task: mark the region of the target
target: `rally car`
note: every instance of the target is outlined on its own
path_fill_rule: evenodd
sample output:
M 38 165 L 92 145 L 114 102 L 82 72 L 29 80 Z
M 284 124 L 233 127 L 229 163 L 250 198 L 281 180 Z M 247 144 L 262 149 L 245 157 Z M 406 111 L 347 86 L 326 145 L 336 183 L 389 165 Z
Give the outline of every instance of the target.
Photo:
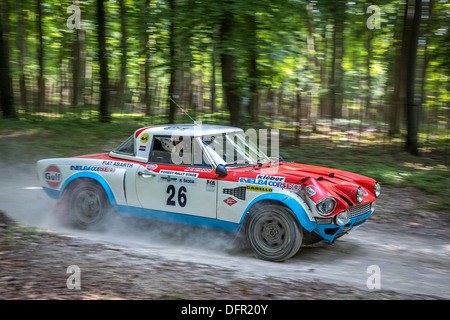
M 67 215 L 71 222 L 85 228 L 102 225 L 113 213 L 231 231 L 248 244 L 259 258 L 274 261 L 283 261 L 295 255 L 302 245 L 325 240 L 331 243 L 357 226 L 365 222 L 373 212 L 375 203 L 380 194 L 380 184 L 371 178 L 339 170 L 283 161 L 281 157 L 268 157 L 242 129 L 228 126 L 185 124 L 181 125 L 164 125 L 140 128 L 115 149 L 110 152 L 65 158 L 45 159 L 37 162 L 38 177 L 45 191 L 50 197 L 64 201 Z

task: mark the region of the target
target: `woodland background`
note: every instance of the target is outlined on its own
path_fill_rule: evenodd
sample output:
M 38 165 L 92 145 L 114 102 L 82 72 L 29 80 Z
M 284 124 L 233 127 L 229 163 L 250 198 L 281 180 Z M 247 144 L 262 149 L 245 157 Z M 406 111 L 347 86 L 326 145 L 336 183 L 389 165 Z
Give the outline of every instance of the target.
M 29 121 L 80 119 L 109 123 L 114 119 L 140 119 L 148 124 L 190 122 L 170 99 L 189 111 L 193 117 L 206 123 L 229 124 L 246 128 L 270 127 L 282 129 L 283 137 L 295 144 L 325 144 L 350 145 L 373 142 L 397 148 L 418 156 L 419 152 L 449 151 L 450 132 L 450 3 L 446 0 L 371 1 L 233 0 L 115 0 L 106 1 L 0 0 L 0 103 L 3 117 Z

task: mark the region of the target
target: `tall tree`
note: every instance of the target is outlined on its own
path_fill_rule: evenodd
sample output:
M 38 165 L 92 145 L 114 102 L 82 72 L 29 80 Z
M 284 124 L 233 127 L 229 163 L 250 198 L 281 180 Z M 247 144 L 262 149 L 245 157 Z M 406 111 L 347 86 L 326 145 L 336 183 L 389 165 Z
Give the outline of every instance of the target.
M 248 35 L 247 39 L 249 60 L 248 65 L 249 91 L 250 97 L 247 109 L 250 119 L 252 123 L 256 123 L 258 120 L 259 91 L 259 77 L 257 63 L 258 54 L 257 50 L 258 46 L 256 13 L 252 13 L 245 16 Z
M 46 90 L 44 74 L 45 73 L 44 68 L 44 49 L 43 36 L 42 13 L 42 7 L 41 0 L 36 0 L 37 10 L 37 18 L 38 40 L 38 52 L 37 54 L 39 67 L 38 82 L 38 90 L 37 97 L 38 95 L 37 104 L 37 111 L 43 111 L 45 107 L 45 96 L 46 96 L 45 92 Z
M 4 118 L 16 118 L 17 116 L 14 103 L 13 91 L 9 65 L 9 33 L 6 31 L 7 27 L 4 27 L 7 25 L 8 11 L 6 6 L 7 4 L 3 2 L 5 0 L 0 0 L 0 105 L 2 112 Z
M 16 29 L 17 35 L 17 46 L 19 53 L 18 63 L 19 71 L 19 78 L 20 98 L 20 102 L 21 106 L 25 108 L 25 112 L 28 113 L 27 92 L 26 84 L 25 65 L 26 54 L 25 49 L 25 37 L 24 33 L 25 33 L 22 4 L 22 0 L 16 0 L 15 3 L 15 11 L 17 18 L 17 25 Z
M 393 91 L 390 100 L 389 129 L 389 135 L 392 136 L 400 133 L 400 127 L 401 117 L 403 113 L 405 95 L 406 89 L 405 90 L 406 78 L 406 65 L 407 59 L 405 58 L 408 53 L 408 38 L 406 30 L 406 23 L 408 11 L 408 0 L 403 11 L 403 19 L 397 18 L 403 22 L 398 24 L 394 30 L 395 40 L 394 38 L 395 52 L 395 61 L 391 73 L 393 77 Z
M 337 1 L 337 9 L 334 16 L 334 20 L 333 43 L 330 79 L 331 105 L 331 119 L 342 117 L 343 89 L 343 66 L 342 66 L 344 51 L 344 45 L 343 41 L 344 31 L 344 20 L 346 3 L 342 0 Z
M 407 34 L 408 43 L 404 43 L 408 46 L 408 52 L 406 57 L 407 61 L 406 96 L 406 109 L 407 131 L 405 150 L 414 155 L 418 155 L 418 133 L 420 108 L 415 101 L 415 74 L 417 55 L 417 50 L 419 33 L 422 10 L 422 0 L 408 0 L 408 10 L 405 21 L 405 31 Z
M 170 81 L 168 91 L 169 98 L 168 101 L 169 108 L 168 119 L 169 123 L 175 123 L 175 116 L 177 107 L 174 101 L 175 96 L 176 80 L 176 66 L 177 68 L 175 53 L 175 23 L 176 15 L 175 0 L 169 0 L 169 11 L 170 9 L 169 15 L 170 19 L 169 24 L 169 57 L 170 77 Z
M 108 62 L 106 48 L 106 36 L 105 13 L 104 0 L 97 0 L 97 14 L 98 32 L 97 37 L 99 50 L 98 55 L 100 71 L 100 97 L 99 112 L 100 116 L 99 118 L 100 122 L 111 122 L 111 117 L 109 103 L 110 90 L 109 85 L 108 66 Z
M 123 107 L 125 102 L 126 76 L 127 76 L 127 53 L 128 49 L 127 42 L 127 27 L 126 23 L 127 19 L 126 14 L 125 0 L 119 0 L 120 24 L 121 35 L 120 42 L 120 69 L 119 80 L 117 88 L 116 106 Z
M 72 61 L 72 84 L 73 90 L 72 103 L 72 107 L 75 109 L 80 105 L 83 94 L 85 74 L 86 55 L 85 42 L 85 31 L 81 28 L 76 28 L 75 26 L 74 35 Z M 73 0 L 74 5 L 78 5 L 78 0 Z
M 240 99 L 238 92 L 235 55 L 233 51 L 235 42 L 234 37 L 234 15 L 231 9 L 231 4 L 227 2 L 226 9 L 222 12 L 219 30 L 220 46 L 220 59 L 222 71 L 222 82 L 225 102 L 230 115 L 230 124 L 239 127 L 241 124 Z

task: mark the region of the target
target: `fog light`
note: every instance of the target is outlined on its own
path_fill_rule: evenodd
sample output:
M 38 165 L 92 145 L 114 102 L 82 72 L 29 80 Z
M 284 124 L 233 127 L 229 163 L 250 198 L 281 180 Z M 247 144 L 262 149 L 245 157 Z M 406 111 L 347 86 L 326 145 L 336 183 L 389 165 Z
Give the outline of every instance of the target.
M 350 216 L 348 211 L 346 210 L 336 215 L 335 220 L 335 224 L 341 226 L 342 226 L 348 223 L 350 219 Z

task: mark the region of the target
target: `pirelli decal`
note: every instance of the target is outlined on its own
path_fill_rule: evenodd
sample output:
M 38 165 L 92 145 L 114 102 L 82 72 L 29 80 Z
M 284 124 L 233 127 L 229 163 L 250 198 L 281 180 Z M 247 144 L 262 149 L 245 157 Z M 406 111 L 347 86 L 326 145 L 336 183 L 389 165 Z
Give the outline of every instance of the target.
M 262 186 L 250 185 L 246 185 L 246 190 L 249 191 L 264 192 L 268 193 L 273 192 L 273 188 L 269 187 Z

